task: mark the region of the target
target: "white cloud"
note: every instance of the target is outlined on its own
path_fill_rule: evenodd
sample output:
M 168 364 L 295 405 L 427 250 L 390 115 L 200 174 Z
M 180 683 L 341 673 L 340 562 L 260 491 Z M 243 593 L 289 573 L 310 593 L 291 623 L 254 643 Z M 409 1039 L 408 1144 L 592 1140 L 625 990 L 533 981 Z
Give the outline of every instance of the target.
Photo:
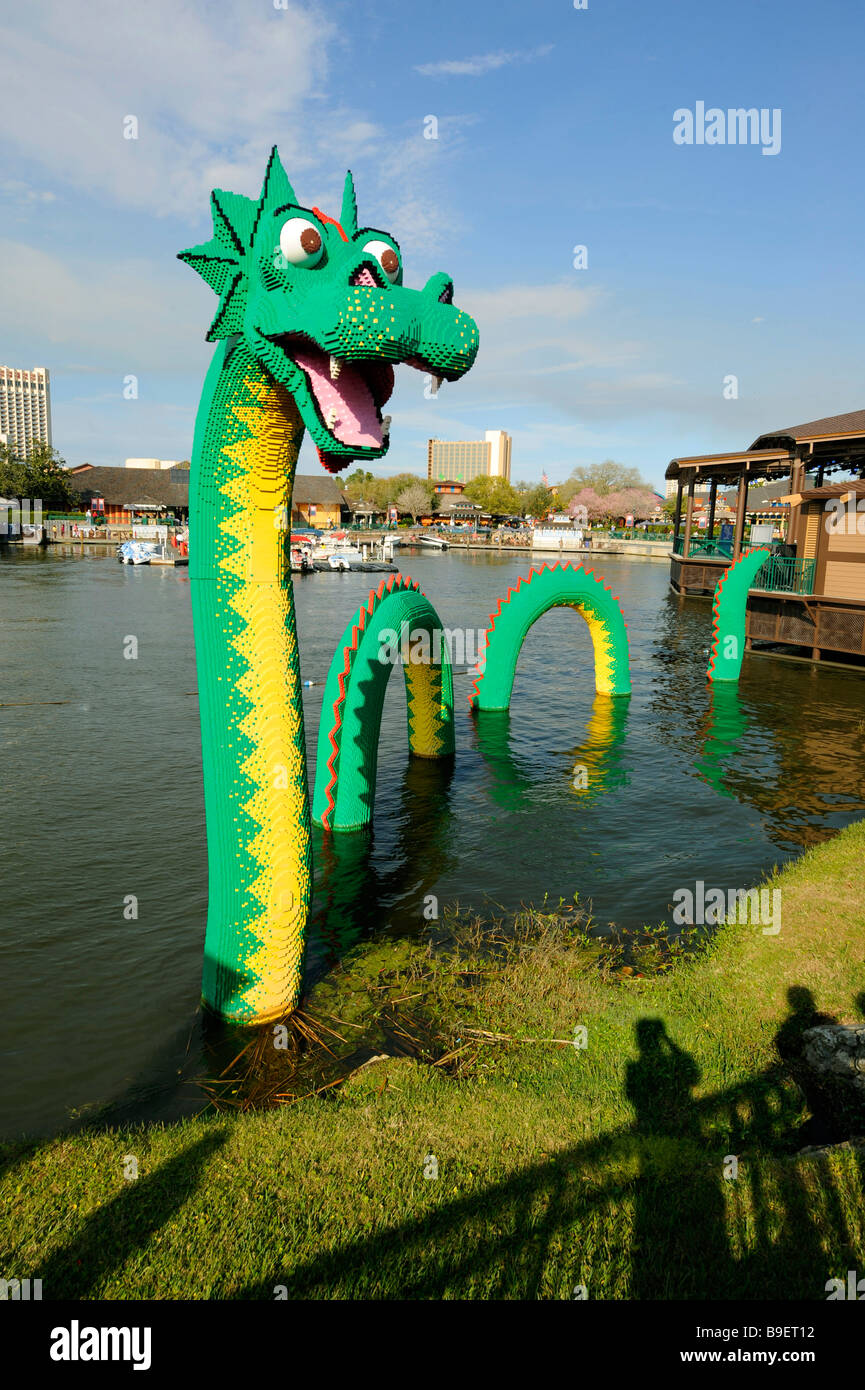
M 471 58 L 459 60 L 445 60 L 417 65 L 414 70 L 424 76 L 434 77 L 447 76 L 480 76 L 508 65 L 535 61 L 551 52 L 553 45 L 547 44 L 534 49 L 511 51 L 500 50 Z
M 355 172 L 361 217 L 401 238 L 414 257 L 432 256 L 460 220 L 449 199 L 444 166 L 459 148 L 472 115 L 441 116 L 436 140 L 425 139 L 422 119 L 401 127 L 379 122 L 328 89 L 329 54 L 344 41 L 337 25 L 315 7 L 289 0 L 286 10 L 240 0 L 221 0 L 218 7 L 191 0 L 149 0 L 147 5 L 117 5 L 114 0 L 90 0 L 87 6 L 70 6 L 66 0 L 48 0 L 37 8 L 9 15 L 0 25 L 0 44 L 6 60 L 4 94 L 17 119 L 4 130 L 4 155 L 8 177 L 0 192 L 24 210 L 58 195 L 39 191 L 39 175 L 68 198 L 73 215 L 85 199 L 111 217 L 112 207 L 144 212 L 143 242 L 153 218 L 178 217 L 191 225 L 188 242 L 207 236 L 209 192 L 216 186 L 255 196 L 259 190 L 271 144 L 276 144 L 301 203 L 338 210 L 345 168 Z M 124 139 L 124 119 L 135 116 L 138 139 Z
M 39 357 L 56 359 L 67 349 L 74 362 L 88 361 L 88 370 L 118 370 L 124 372 L 190 370 L 206 363 L 210 349 L 203 340 L 216 304 L 215 297 L 178 262 L 169 259 L 164 265 L 136 259 L 70 261 L 18 242 L 0 239 L 0 301 L 3 305 L 5 339 L 38 349 Z
M 158 215 L 200 215 L 212 186 L 224 186 L 250 194 L 258 192 L 270 144 L 278 143 L 288 173 L 300 180 L 324 158 L 331 164 L 364 155 L 379 138 L 379 129 L 361 114 L 319 100 L 327 73 L 327 51 L 338 30 L 320 11 L 290 1 L 286 10 L 234 0 L 222 0 L 218 7 L 181 0 L 148 0 L 147 5 L 118 5 L 112 0 L 89 0 L 87 7 L 51 0 L 8 17 L 0 29 L 0 46 L 4 54 L 4 98 L 17 119 L 4 130 L 6 163 L 16 151 L 25 168 L 39 167 L 75 189 Z M 137 117 L 138 139 L 123 139 L 124 117 Z
M 20 206 L 28 207 L 47 204 L 56 201 L 56 195 L 49 190 L 35 188 L 23 180 L 11 179 L 0 180 L 0 197 Z

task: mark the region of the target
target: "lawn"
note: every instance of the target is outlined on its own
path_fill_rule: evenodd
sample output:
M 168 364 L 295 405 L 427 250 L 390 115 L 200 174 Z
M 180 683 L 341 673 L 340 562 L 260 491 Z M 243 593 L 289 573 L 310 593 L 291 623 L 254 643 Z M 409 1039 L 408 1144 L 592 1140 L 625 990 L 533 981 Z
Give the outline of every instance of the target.
M 281 1051 L 268 1030 L 222 1085 L 225 1109 L 182 1124 L 123 1130 L 90 1129 L 35 1144 L 6 1145 L 0 1154 L 0 1266 L 9 1276 L 42 1278 L 43 1297 L 124 1298 L 789 1298 L 824 1299 L 827 1280 L 865 1269 L 865 1145 L 840 1142 L 865 1133 L 865 1118 L 812 1084 L 798 1061 L 798 1035 L 815 1020 L 860 1021 L 865 1017 L 865 905 L 861 891 L 865 822 L 813 849 L 770 881 L 782 894 L 782 931 L 768 936 L 756 925 L 722 927 L 709 947 L 672 953 L 649 935 L 632 949 L 608 951 L 586 937 L 578 912 L 528 913 L 492 933 L 461 917 L 435 924 L 427 942 L 371 942 L 353 952 L 305 1001 L 300 1030 L 327 1043 L 297 1054 L 298 1028 Z M 270 1108 L 236 1110 L 269 1092 Z

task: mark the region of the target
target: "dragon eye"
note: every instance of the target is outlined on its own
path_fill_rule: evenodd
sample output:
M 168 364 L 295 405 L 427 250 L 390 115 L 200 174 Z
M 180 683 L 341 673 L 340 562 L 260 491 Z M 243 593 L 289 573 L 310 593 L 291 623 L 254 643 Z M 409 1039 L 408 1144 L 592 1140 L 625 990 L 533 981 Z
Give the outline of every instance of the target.
M 391 245 L 381 240 L 372 240 L 364 245 L 364 251 L 371 253 L 381 266 L 388 280 L 392 283 L 396 281 L 400 268 L 399 256 Z
M 310 267 L 320 260 L 323 250 L 323 242 L 321 234 L 314 224 L 304 218 L 294 217 L 285 222 L 281 228 L 279 240 L 280 250 L 287 261 L 294 265 Z

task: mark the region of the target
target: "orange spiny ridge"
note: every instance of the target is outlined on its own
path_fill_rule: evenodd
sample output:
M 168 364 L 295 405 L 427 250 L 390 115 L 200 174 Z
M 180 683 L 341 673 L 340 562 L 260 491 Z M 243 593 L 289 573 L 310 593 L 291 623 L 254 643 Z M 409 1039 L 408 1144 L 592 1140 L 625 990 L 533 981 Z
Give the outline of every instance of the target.
M 327 761 L 327 766 L 331 776 L 325 791 L 328 805 L 322 816 L 322 826 L 330 830 L 329 820 L 335 807 L 333 792 L 336 779 L 335 759 L 339 752 L 338 734 L 342 724 L 342 711 L 346 696 L 346 681 L 358 649 L 360 635 L 365 632 L 367 613 L 371 618 L 375 608 L 384 596 L 386 582 L 383 578 L 377 591 L 371 590 L 366 605 L 359 610 L 357 624 L 352 627 L 352 642 L 344 648 L 344 667 L 338 678 L 339 694 L 333 708 L 333 724 L 328 735 L 331 746 L 331 753 Z M 387 586 L 389 592 L 393 591 L 394 585 L 399 588 L 411 587 L 420 588 L 407 577 L 392 575 Z
M 342 710 L 346 695 L 346 681 L 351 669 L 353 657 L 357 653 L 359 633 L 365 628 L 364 610 L 361 611 L 359 624 L 353 625 L 351 645 L 347 644 L 344 649 L 344 669 L 339 673 L 338 682 L 339 693 L 333 707 L 333 723 L 328 735 L 331 745 L 331 753 L 326 764 L 331 775 L 325 791 L 328 804 L 322 816 L 322 826 L 330 830 L 329 820 L 335 806 L 335 800 L 332 793 L 336 780 L 335 760 L 340 748 L 337 737 L 342 724 Z

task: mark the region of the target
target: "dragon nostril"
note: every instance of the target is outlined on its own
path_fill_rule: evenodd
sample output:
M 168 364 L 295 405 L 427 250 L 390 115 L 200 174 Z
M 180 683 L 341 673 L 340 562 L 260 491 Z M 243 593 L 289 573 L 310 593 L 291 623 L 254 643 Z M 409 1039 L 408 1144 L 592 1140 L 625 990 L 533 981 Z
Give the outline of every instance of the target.
M 369 265 L 363 265 L 350 276 L 349 284 L 363 286 L 380 288 L 382 286 Z
M 439 296 L 439 302 L 449 304 L 453 303 L 453 298 L 454 292 L 453 283 L 449 281 L 442 290 Z

